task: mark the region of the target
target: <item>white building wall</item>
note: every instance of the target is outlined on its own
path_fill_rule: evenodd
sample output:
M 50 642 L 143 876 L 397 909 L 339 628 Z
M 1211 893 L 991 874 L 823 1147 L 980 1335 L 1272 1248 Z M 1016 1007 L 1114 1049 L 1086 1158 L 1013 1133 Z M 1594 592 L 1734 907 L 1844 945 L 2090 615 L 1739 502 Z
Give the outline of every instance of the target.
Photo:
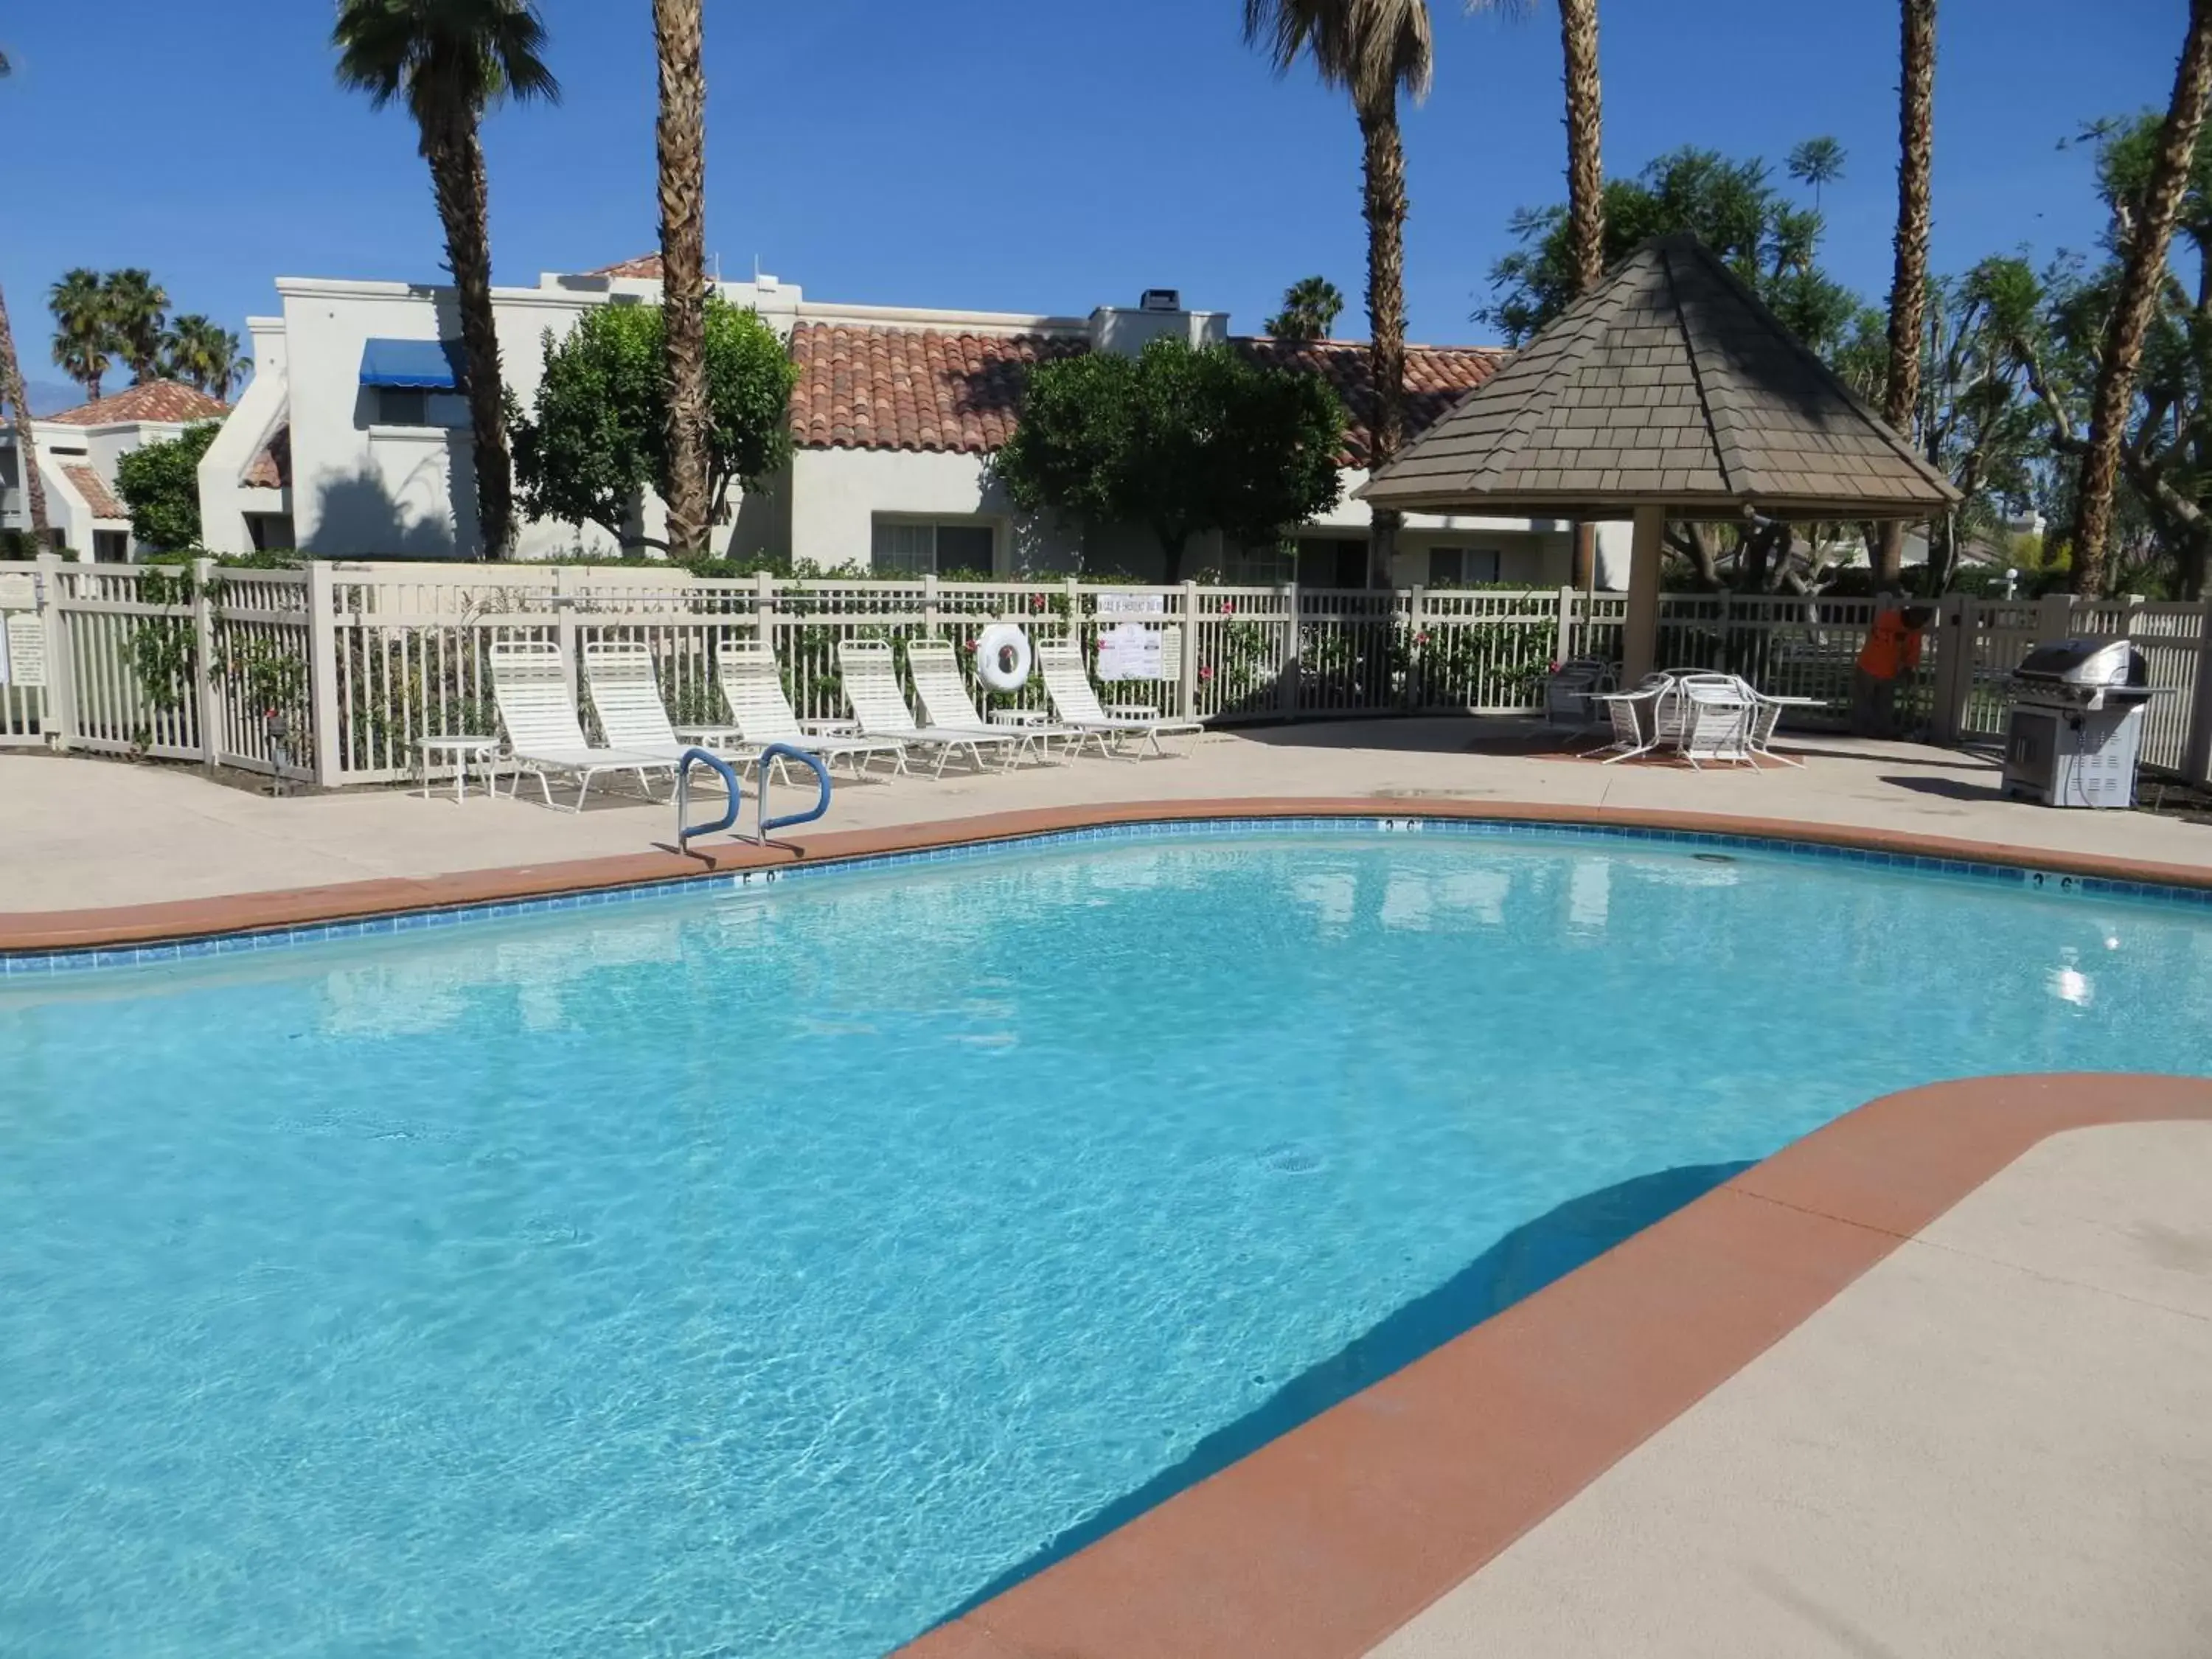
M 828 568 L 848 562 L 864 567 L 871 564 L 874 522 L 879 515 L 914 521 L 986 523 L 994 529 L 994 558 L 999 571 L 1018 573 L 1072 571 L 1082 566 L 1083 538 L 1048 514 L 1033 518 L 1019 511 L 988 473 L 984 456 L 959 453 L 803 448 L 794 455 L 789 476 L 789 554 L 794 561 Z
M 283 317 L 249 317 L 247 320 L 255 374 L 203 458 L 198 473 L 204 544 L 214 553 L 245 554 L 254 547 L 246 520 L 249 514 L 290 513 L 292 491 L 246 487 L 240 480 L 286 420 L 289 391 L 288 341 Z

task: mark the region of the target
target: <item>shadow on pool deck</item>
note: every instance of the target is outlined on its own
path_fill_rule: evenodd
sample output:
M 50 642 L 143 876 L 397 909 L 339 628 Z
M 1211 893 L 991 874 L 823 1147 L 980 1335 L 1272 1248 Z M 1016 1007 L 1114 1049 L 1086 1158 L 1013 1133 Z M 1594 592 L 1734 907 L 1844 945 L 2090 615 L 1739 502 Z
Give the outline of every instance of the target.
M 1580 1267 L 1751 1166 L 1747 1162 L 1668 1168 L 1572 1199 L 1513 1231 L 1438 1287 L 1398 1309 L 1335 1353 L 1297 1376 L 1251 1412 L 1203 1438 L 1184 1459 L 1058 1535 L 1033 1555 L 989 1582 L 936 1622 L 955 1620 L 1090 1544 Z

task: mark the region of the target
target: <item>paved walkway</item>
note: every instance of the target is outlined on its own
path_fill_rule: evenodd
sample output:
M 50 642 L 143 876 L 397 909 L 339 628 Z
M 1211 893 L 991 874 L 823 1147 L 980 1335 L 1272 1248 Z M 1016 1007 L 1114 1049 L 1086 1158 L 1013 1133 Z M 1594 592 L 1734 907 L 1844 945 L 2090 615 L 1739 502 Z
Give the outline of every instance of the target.
M 839 787 L 825 830 L 870 830 L 993 812 L 1111 801 L 1299 796 L 1364 796 L 1687 811 L 1838 824 L 2212 868 L 2212 827 L 2145 815 L 2055 811 L 2002 801 L 1994 766 L 1975 757 L 1914 745 L 1841 738 L 1808 740 L 1805 769 L 1707 770 L 1468 752 L 1470 737 L 1515 729 L 1504 722 L 1410 720 L 1313 725 L 1206 736 L 1186 757 L 1136 763 L 1090 760 L 1006 775 L 924 776 Z M 381 790 L 273 799 L 211 783 L 190 769 L 0 753 L 0 912 L 78 909 L 643 853 L 672 835 L 671 808 L 614 798 L 580 816 L 549 811 L 528 799 L 466 802 Z
M 1619 1462 L 1473 1577 L 1370 1651 L 1374 1659 L 1624 1655 L 1673 1659 L 1734 1654 L 1871 1659 L 1882 1656 L 2010 1656 L 2012 1659 L 2197 1659 L 2212 1649 L 2212 1122 L 2166 1122 L 2080 1128 L 2045 1140 L 1904 1245 L 1771 1349 Z

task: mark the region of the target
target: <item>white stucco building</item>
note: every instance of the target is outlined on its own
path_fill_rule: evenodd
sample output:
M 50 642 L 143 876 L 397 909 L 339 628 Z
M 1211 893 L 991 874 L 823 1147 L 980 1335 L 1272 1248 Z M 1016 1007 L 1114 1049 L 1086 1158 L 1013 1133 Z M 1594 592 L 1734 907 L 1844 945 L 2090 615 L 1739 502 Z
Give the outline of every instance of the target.
M 1012 430 L 1024 376 L 1035 362 L 1097 349 L 1133 350 L 1160 333 L 1231 343 L 1260 359 L 1325 374 L 1353 411 L 1341 501 L 1328 515 L 1297 531 L 1295 555 L 1193 543 L 1184 572 L 1218 570 L 1232 578 L 1358 585 L 1370 514 L 1351 493 L 1364 477 L 1365 347 L 1347 342 L 1291 343 L 1231 336 L 1226 313 L 1186 309 L 1171 292 L 1076 317 L 823 304 L 771 276 L 720 285 L 725 298 L 753 309 L 787 341 L 799 374 L 792 408 L 794 458 L 783 476 L 741 500 L 714 534 L 716 551 L 884 570 L 1100 571 L 1156 577 L 1163 557 L 1149 534 L 1132 526 L 1085 527 L 1018 511 L 990 476 L 989 456 Z M 476 547 L 466 407 L 451 389 L 459 332 L 450 287 L 288 277 L 276 283 L 281 314 L 249 319 L 258 374 L 202 465 L 200 481 L 207 544 L 221 552 L 289 545 L 323 556 L 467 556 Z M 1495 580 L 1554 585 L 1568 578 L 1569 527 L 1555 521 L 1415 515 L 1404 526 L 1396 574 L 1401 583 Z M 526 407 L 538 390 L 544 333 L 563 334 L 589 306 L 659 301 L 659 260 L 650 257 L 586 274 L 545 274 L 536 288 L 493 290 L 505 381 Z M 1418 431 L 1489 374 L 1504 355 L 1490 349 L 1412 347 L 1408 352 L 1409 428 Z M 620 550 L 600 528 L 536 521 L 521 526 L 518 552 L 533 559 Z M 658 529 L 659 503 L 641 504 L 647 532 Z
M 82 559 L 120 562 L 142 551 L 131 537 L 129 513 L 116 489 L 116 465 L 123 456 L 149 443 L 175 439 L 193 424 L 226 417 L 230 406 L 191 386 L 173 380 L 149 380 L 85 404 L 34 419 L 32 424 L 50 532 L 56 543 Z M 31 526 L 24 459 L 15 427 L 0 424 L 0 529 L 27 532 Z

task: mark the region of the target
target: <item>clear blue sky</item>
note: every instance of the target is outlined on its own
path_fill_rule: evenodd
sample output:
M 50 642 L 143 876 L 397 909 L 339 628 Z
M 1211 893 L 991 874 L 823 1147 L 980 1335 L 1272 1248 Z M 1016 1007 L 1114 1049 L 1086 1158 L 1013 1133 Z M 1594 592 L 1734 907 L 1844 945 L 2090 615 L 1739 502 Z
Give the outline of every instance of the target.
M 708 0 L 709 245 L 733 275 L 760 263 L 817 299 L 1080 313 L 1163 283 L 1254 330 L 1290 280 L 1323 272 L 1354 302 L 1339 332 L 1364 332 L 1357 132 L 1347 108 L 1302 70 L 1279 82 L 1239 40 L 1237 0 L 1134 0 L 1104 10 L 1054 0 L 818 0 L 779 8 Z M 326 38 L 331 7 L 317 0 L 83 0 L 0 6 L 0 36 L 20 70 L 0 90 L 9 165 L 0 195 L 0 275 L 32 378 L 49 382 L 46 289 L 70 265 L 151 267 L 180 309 L 208 311 L 230 326 L 272 307 L 277 275 L 437 279 L 442 245 L 410 122 L 336 88 Z M 1890 0 L 1608 0 L 1601 13 L 1607 168 L 1622 173 L 1683 143 L 1776 161 L 1801 137 L 1832 132 L 1850 150 L 1848 177 L 1826 192 L 1830 268 L 1874 300 L 1886 294 L 1893 200 L 1896 10 Z M 2100 229 L 2085 150 L 2055 148 L 2090 118 L 2164 103 L 2185 23 L 2185 0 L 1942 0 L 1937 94 L 1936 263 L 1953 270 L 1988 252 L 2090 246 Z M 1431 2 L 1438 43 L 1434 94 L 1407 119 L 1412 199 L 1407 264 L 1413 338 L 1476 343 L 1490 331 L 1470 320 L 1515 207 L 1563 197 L 1557 24 L 1547 0 L 1516 23 Z M 487 125 L 497 279 L 528 283 L 540 270 L 580 270 L 653 247 L 652 46 L 647 0 L 544 0 L 562 106 L 496 112 Z

